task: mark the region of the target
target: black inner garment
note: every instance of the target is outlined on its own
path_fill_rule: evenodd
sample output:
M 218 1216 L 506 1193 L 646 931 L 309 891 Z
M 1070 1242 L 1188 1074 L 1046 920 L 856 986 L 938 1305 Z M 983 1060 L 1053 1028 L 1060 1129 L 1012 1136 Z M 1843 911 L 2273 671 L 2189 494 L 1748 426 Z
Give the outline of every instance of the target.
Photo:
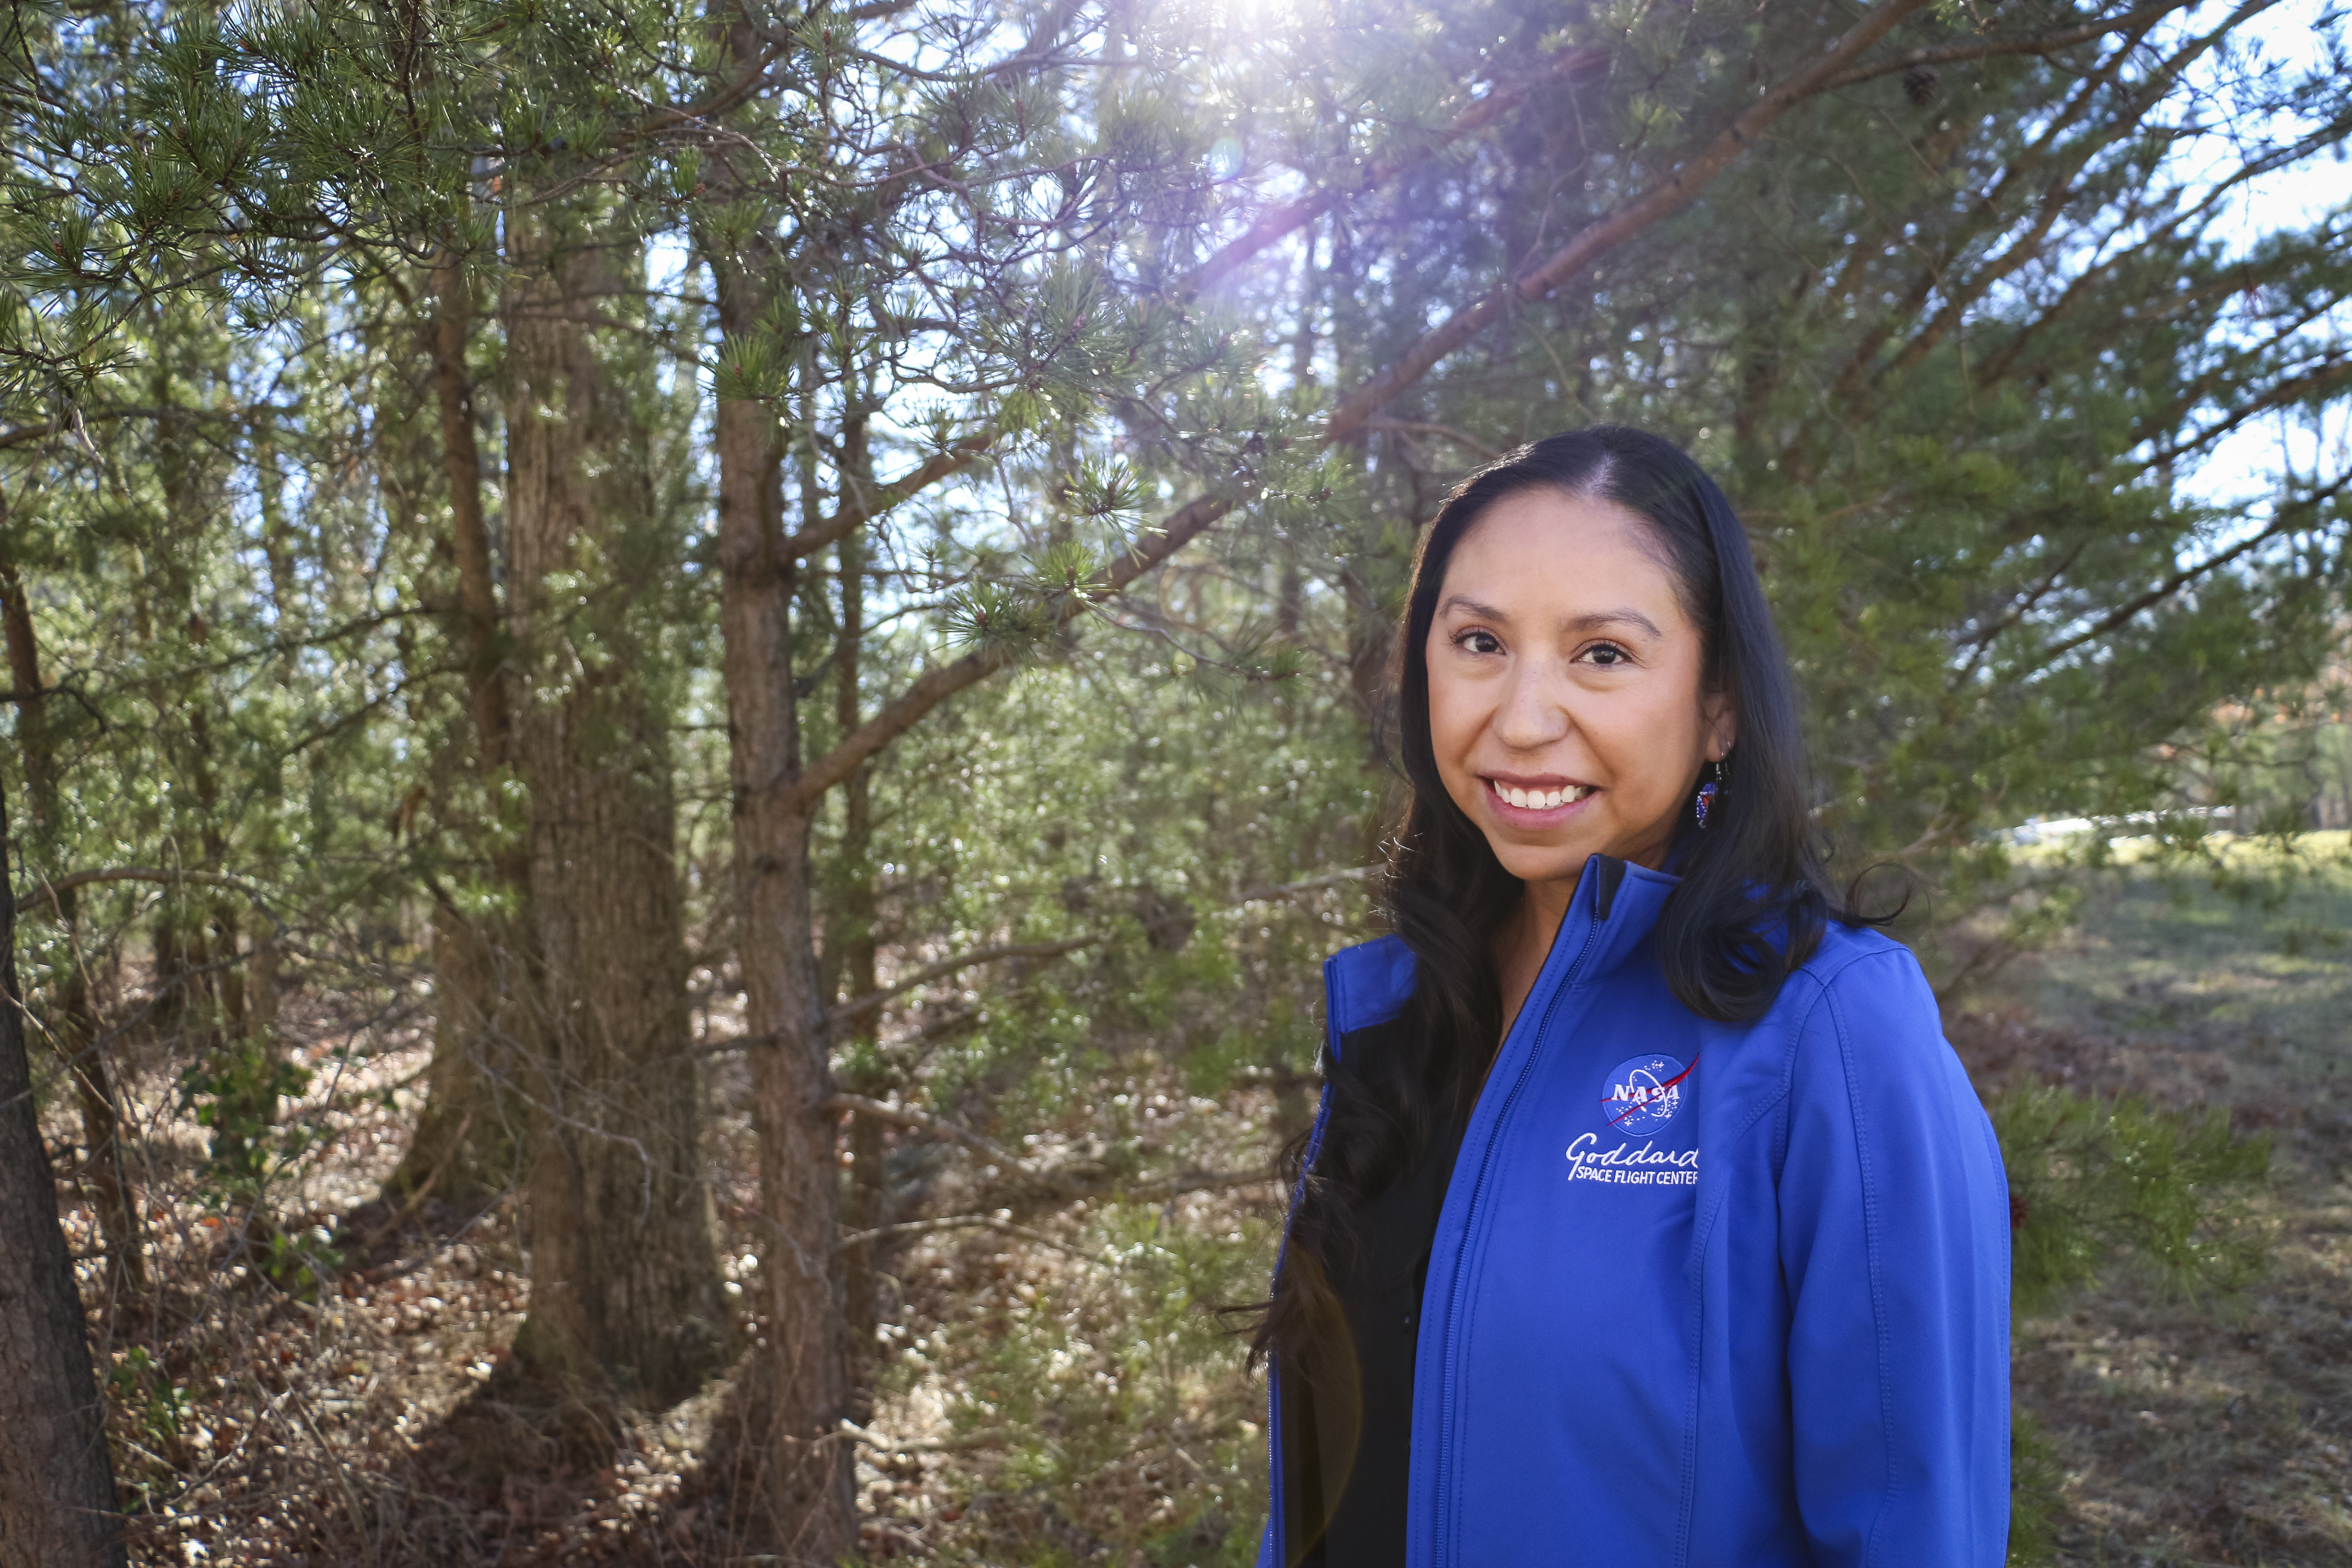
M 1283 1359 L 1281 1373 L 1285 1538 L 1294 1568 L 1403 1568 L 1415 1354 L 1428 1263 L 1440 1212 L 1471 1108 L 1466 1102 L 1431 1139 L 1413 1170 L 1359 1211 L 1356 1245 L 1327 1263 L 1345 1321 L 1329 1323 L 1299 1354 Z M 1357 1032 L 1343 1040 L 1339 1073 L 1365 1051 L 1378 1051 L 1390 1024 Z

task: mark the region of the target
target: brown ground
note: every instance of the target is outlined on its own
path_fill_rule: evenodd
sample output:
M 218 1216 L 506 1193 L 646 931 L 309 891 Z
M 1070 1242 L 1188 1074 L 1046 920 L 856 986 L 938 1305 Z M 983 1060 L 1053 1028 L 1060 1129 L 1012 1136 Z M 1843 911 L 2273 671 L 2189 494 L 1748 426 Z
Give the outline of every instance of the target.
M 364 1035 L 354 1021 L 289 1011 L 319 1076 L 305 1111 L 326 1144 L 286 1198 L 280 1252 L 324 1270 L 314 1301 L 261 1280 L 195 1183 L 203 1133 L 173 1108 L 167 1073 L 143 1079 L 145 1173 L 168 1309 L 159 1330 L 121 1325 L 102 1342 L 142 1564 L 405 1564 L 748 1563 L 716 1540 L 731 1389 L 722 1384 L 678 1410 L 618 1426 L 606 1464 L 568 1466 L 481 1394 L 526 1300 L 510 1214 L 426 1210 L 425 1222 L 362 1246 L 381 1212 L 363 1209 L 411 1112 L 398 1086 L 424 1059 L 415 1033 L 376 1026 L 362 1058 L 338 1065 L 331 1049 Z M 1981 1083 L 2018 1078 L 2144 1094 L 2167 1106 L 2221 1105 L 2277 1140 L 2273 1182 L 2263 1200 L 2278 1238 L 2271 1274 L 2233 1308 L 2161 1300 L 2127 1280 L 2082 1297 L 2016 1332 L 2017 1396 L 2046 1426 L 2063 1474 L 2060 1563 L 2352 1567 L 2352 872 L 2336 868 L 2271 907 L 2137 875 L 2096 884 L 2070 938 L 1984 986 L 1950 1030 Z M 1278 1215 L 1271 1191 L 1244 1191 L 1149 1208 L 1108 1207 L 1028 1220 L 1055 1247 L 982 1230 L 924 1236 L 897 1260 L 878 1356 L 885 1368 L 858 1481 L 870 1559 L 1174 1568 L 1248 1563 L 1262 1507 L 1258 1392 L 1203 1309 L 1257 1288 Z M 1229 1166 L 1276 1142 L 1265 1090 L 1194 1100 L 1170 1082 L 1128 1083 L 1137 1128 L 1192 1143 L 1202 1163 Z M 748 1168 L 740 1127 L 722 1121 L 714 1140 L 720 1169 Z M 87 1217 L 68 1175 L 68 1226 L 87 1245 Z M 730 1268 L 747 1282 L 758 1266 L 737 1236 Z
M 2089 1293 L 2054 1315 L 2019 1322 L 2014 1345 L 2017 1398 L 2042 1422 L 2066 1474 L 2058 1555 L 2062 1564 L 2294 1564 L 2303 1568 L 2352 1564 L 2352 1190 L 2342 1122 L 2282 1098 L 2232 1103 L 2233 1120 L 2271 1128 L 2277 1139 L 2272 1190 L 2263 1205 L 2278 1234 L 2271 1274 L 2245 1300 L 2222 1307 L 2166 1300 L 2128 1280 Z M 2200 1088 L 2227 1068 L 2205 1054 L 2152 1043 L 2075 1037 L 2009 1016 L 1972 1015 L 1951 1031 L 1973 1068 L 1988 1078 L 2018 1071 L 2080 1088 L 2129 1089 L 2174 1104 L 2206 1102 Z
M 138 1563 L 461 1568 L 602 1563 L 707 1568 L 761 1562 L 724 1539 L 734 1385 L 723 1380 L 675 1411 L 616 1419 L 601 1464 L 561 1453 L 545 1423 L 490 1400 L 491 1380 L 528 1301 L 510 1205 L 468 1214 L 436 1201 L 397 1227 L 372 1194 L 398 1156 L 426 1045 L 415 1028 L 383 1028 L 342 1058 L 354 1036 L 327 1007 L 289 1006 L 286 1027 L 315 1080 L 287 1121 L 315 1131 L 320 1144 L 278 1193 L 276 1237 L 248 1236 L 202 1186 L 204 1131 L 176 1102 L 171 1059 L 150 1044 L 124 1043 L 161 1310 L 143 1321 L 106 1312 L 92 1263 L 83 1265 Z M 1020 1563 L 1215 1562 L 1238 1552 L 1257 1514 L 1256 1394 L 1203 1302 L 1246 1297 L 1263 1277 L 1272 1194 L 1242 1189 L 1139 1209 L 1112 1205 L 1024 1218 L 1053 1247 L 981 1228 L 923 1236 L 893 1260 L 872 1442 L 861 1448 L 858 1492 L 868 1558 Z M 1194 1163 L 1271 1145 L 1272 1093 L 1245 1087 L 1221 1102 L 1190 1098 L 1174 1083 L 1135 1079 L 1123 1112 L 1149 1142 L 1189 1144 Z M 58 1104 L 49 1121 L 69 1243 L 87 1253 L 98 1241 L 73 1148 L 78 1126 Z M 722 1115 L 712 1131 L 722 1221 L 743 1211 L 748 1128 Z M 727 1270 L 748 1288 L 759 1266 L 745 1227 L 729 1224 Z M 957 1213 L 959 1174 L 950 1169 L 932 1202 Z M 1030 1152 L 1050 1159 L 1058 1137 L 1048 1131 Z
M 2084 1296 L 2049 1318 L 2020 1321 L 2014 1342 L 2017 1398 L 2044 1424 L 2066 1477 L 2057 1540 L 2061 1564 L 2260 1564 L 2318 1568 L 2352 1563 L 2352 1031 L 2351 879 L 2339 862 L 2323 862 L 2253 901 L 2223 897 L 2200 879 L 2172 881 L 2141 871 L 2094 884 L 2075 931 L 2041 957 L 2011 966 L 1948 1031 L 1982 1085 L 2018 1076 L 2088 1090 L 2137 1092 L 2168 1107 L 2227 1106 L 2235 1126 L 2267 1131 L 2275 1141 L 2272 1180 L 2262 1206 L 2276 1231 L 2270 1275 L 2234 1305 L 2166 1300 L 2128 1279 Z

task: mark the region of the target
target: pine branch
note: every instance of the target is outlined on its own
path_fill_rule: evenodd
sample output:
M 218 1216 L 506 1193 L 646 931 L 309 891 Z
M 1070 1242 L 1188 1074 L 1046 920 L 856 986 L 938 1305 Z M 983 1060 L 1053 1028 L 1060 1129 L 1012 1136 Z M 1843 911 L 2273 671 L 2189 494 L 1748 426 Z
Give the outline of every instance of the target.
M 1822 90 L 1830 91 L 1905 71 L 1995 58 L 2032 55 L 2044 57 L 2109 34 L 2149 26 L 2172 14 L 2194 8 L 2195 0 L 2159 0 L 2159 4 L 2052 33 L 2013 37 L 1983 38 L 1919 49 L 1843 72 L 1822 84 Z
M 1356 391 L 1335 410 L 1318 440 L 1320 447 L 1339 443 L 1364 428 L 1383 405 L 1518 302 L 1543 299 L 1580 268 L 1634 237 L 1697 198 L 1709 183 L 1789 110 L 1822 91 L 1822 84 L 1872 47 L 1928 0 L 1885 0 L 1792 82 L 1768 94 L 1638 200 L 1586 229 L 1542 265 L 1452 316 L 1421 338 L 1401 360 Z M 932 669 L 803 772 L 793 791 L 792 808 L 803 815 L 828 791 L 949 699 L 1010 666 L 1018 655 L 1011 647 L 996 644 Z M 1199 498 L 1171 516 L 1153 538 L 1089 580 L 1086 593 L 1066 595 L 1055 621 L 1066 625 L 1094 602 L 1121 593 L 1233 510 L 1243 497 L 1226 491 Z
M 1790 109 L 1825 90 L 1827 82 L 1883 39 L 1902 20 L 1924 7 L 1928 0 L 1883 0 L 1811 68 L 1785 86 L 1768 92 L 1714 139 L 1631 204 L 1590 226 L 1539 266 L 1453 314 L 1421 337 L 1398 361 L 1359 388 L 1335 409 L 1322 436 L 1325 444 L 1335 444 L 1359 434 L 1384 405 L 1517 305 L 1546 299 L 1575 274 L 1697 199 L 1710 183 Z
M 1873 384 L 1912 372 L 1960 323 L 1970 308 L 2017 270 L 2042 257 L 2044 241 L 2076 195 L 2074 182 L 2105 140 L 2086 139 L 2063 162 L 2059 172 L 2045 189 L 2032 226 L 1959 284 L 1945 279 L 1938 286 L 1947 297 L 1937 312 L 1902 349 L 1890 363 L 1871 376 Z M 2246 0 L 2218 27 L 2173 55 L 2140 90 L 2135 123 L 2164 100 L 2164 84 L 2176 79 L 2200 56 L 2216 47 L 2230 31 L 2276 0 Z M 2122 45 L 2092 79 L 2094 84 L 2110 79 L 2145 32 L 2144 26 Z
M 2044 651 L 2035 668 L 2047 668 L 2074 650 L 2118 630 L 2144 612 L 2179 595 L 2184 588 L 2245 557 L 2264 544 L 2296 531 L 2302 519 L 2352 487 L 2352 470 L 2327 486 L 2282 506 L 2271 524 L 2242 542 L 2189 566 L 2180 568 L 2149 590 L 2127 601 L 2081 631 Z
M 791 806 L 798 814 L 811 811 L 825 791 L 847 780 L 861 764 L 897 740 L 940 703 L 1010 666 L 1018 657 L 1014 649 L 1000 645 L 982 648 L 923 674 L 896 699 L 803 771 L 792 792 Z M 1200 498 L 1176 512 L 1145 542 L 1089 579 L 1085 592 L 1066 595 L 1055 619 L 1065 625 L 1098 599 L 1118 595 L 1203 532 L 1238 505 L 1238 495 L 1223 494 Z
M 1176 299 L 1189 299 L 1214 285 L 1256 255 L 1346 200 L 1377 189 L 1423 163 L 1446 147 L 1489 126 L 1539 89 L 1586 74 L 1606 64 L 1610 51 L 1597 45 L 1563 50 L 1550 58 L 1539 73 L 1525 81 L 1496 89 L 1466 109 L 1446 129 L 1408 154 L 1391 154 L 1366 161 L 1350 177 L 1273 209 L 1212 256 L 1175 292 Z
M 855 487 L 835 514 L 784 538 L 778 546 L 778 559 L 787 562 L 803 559 L 830 546 L 859 526 L 891 510 L 917 494 L 970 468 L 986 456 L 1003 432 L 993 426 L 963 437 L 929 458 L 910 473 L 888 484 L 870 496 Z

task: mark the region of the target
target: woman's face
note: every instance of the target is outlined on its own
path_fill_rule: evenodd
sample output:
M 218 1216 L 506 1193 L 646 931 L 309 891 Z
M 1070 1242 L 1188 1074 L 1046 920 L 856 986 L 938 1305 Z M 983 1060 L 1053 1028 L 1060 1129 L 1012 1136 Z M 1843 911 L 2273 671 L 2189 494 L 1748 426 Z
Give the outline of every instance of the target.
M 1438 769 L 1452 800 L 1483 830 L 1504 868 L 1528 883 L 1573 882 L 1593 853 L 1658 868 L 1706 762 L 1725 756 L 1734 741 L 1727 702 L 1704 689 L 1702 637 L 1681 607 L 1671 574 L 1654 552 L 1644 521 L 1608 502 L 1538 489 L 1494 502 L 1458 542 L 1447 565 L 1426 647 L 1432 736 Z

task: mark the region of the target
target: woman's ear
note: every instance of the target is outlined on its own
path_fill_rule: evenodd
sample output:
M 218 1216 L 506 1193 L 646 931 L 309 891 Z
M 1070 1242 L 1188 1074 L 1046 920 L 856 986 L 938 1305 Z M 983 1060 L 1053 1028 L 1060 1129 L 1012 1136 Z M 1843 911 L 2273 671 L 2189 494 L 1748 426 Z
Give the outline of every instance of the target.
M 1712 760 L 1720 760 L 1728 756 L 1737 742 L 1737 721 L 1728 690 L 1717 690 L 1707 695 L 1703 703 L 1703 722 L 1707 734 L 1707 755 Z

